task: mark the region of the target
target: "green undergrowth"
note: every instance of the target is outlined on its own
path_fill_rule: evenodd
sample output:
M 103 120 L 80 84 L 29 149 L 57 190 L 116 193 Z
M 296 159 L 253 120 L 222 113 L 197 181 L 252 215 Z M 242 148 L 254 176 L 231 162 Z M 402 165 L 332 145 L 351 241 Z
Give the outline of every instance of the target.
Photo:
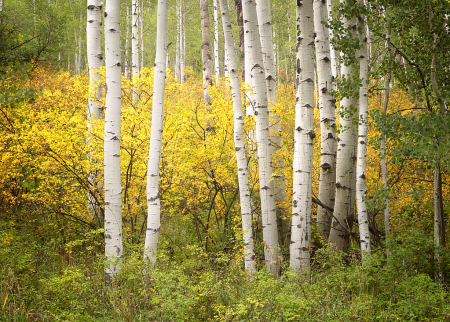
M 243 263 L 228 254 L 208 254 L 198 247 L 190 246 L 181 247 L 176 254 L 161 246 L 156 270 L 150 274 L 146 273 L 139 245 L 128 245 L 122 270 L 110 287 L 104 284 L 103 268 L 105 263 L 95 240 L 100 241 L 101 230 L 83 235 L 84 239 L 68 243 L 64 250 L 29 236 L 11 233 L 1 236 L 5 242 L 0 249 L 0 321 L 447 321 L 450 317 L 449 295 L 446 288 L 434 282 L 426 267 L 414 265 L 413 259 L 423 261 L 420 255 L 427 256 L 426 249 L 422 251 L 415 249 L 424 243 L 417 243 L 397 249 L 393 248 L 388 258 L 383 251 L 376 252 L 364 266 L 356 256 L 341 255 L 326 248 L 318 250 L 315 254 L 310 274 L 290 272 L 286 267 L 280 278 L 273 280 L 265 270 L 260 270 L 251 278 L 242 271 Z

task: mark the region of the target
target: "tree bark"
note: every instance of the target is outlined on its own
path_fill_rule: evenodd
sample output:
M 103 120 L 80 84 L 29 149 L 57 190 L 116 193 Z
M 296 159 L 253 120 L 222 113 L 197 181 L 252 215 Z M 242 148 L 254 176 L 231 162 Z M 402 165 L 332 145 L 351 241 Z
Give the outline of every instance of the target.
M 327 207 L 317 206 L 317 227 L 320 235 L 325 242 L 329 235 L 332 216 L 332 212 L 328 208 L 333 208 L 335 197 L 336 159 L 335 108 L 335 100 L 331 93 L 333 86 L 333 79 L 330 55 L 330 45 L 328 40 L 329 30 L 322 22 L 327 22 L 327 6 L 320 0 L 315 0 L 313 5 L 314 7 L 314 23 L 316 36 L 315 41 L 316 56 L 318 80 L 319 107 L 320 115 L 321 141 L 321 149 L 319 187 L 319 193 L 318 197 L 320 202 Z
M 347 93 L 341 100 L 340 109 L 340 132 L 338 138 L 338 142 L 336 162 L 336 186 L 334 211 L 330 233 L 329 242 L 335 245 L 338 251 L 346 251 L 350 234 L 350 230 L 349 221 L 353 215 L 354 206 L 352 204 L 354 201 L 354 192 L 356 175 L 355 174 L 355 162 L 356 158 L 355 149 L 355 143 L 357 128 L 355 125 L 355 118 L 357 115 L 357 101 L 351 93 Z M 355 72 L 354 68 L 349 61 L 343 60 L 341 72 L 344 79 L 350 80 Z M 350 20 L 344 19 L 343 23 L 345 29 L 349 31 L 352 36 L 356 38 L 356 18 L 353 16 Z M 343 4 L 347 0 L 341 0 Z
M 138 0 L 133 0 L 132 3 L 132 69 L 133 89 L 133 101 L 135 104 L 138 100 L 139 94 L 137 87 L 137 83 L 139 75 L 140 66 L 139 65 L 139 31 L 138 27 L 139 21 L 139 5 Z
M 230 86 L 232 94 L 234 115 L 234 135 L 235 147 L 238 171 L 238 176 L 241 210 L 243 237 L 244 241 L 245 259 L 245 271 L 252 276 L 255 269 L 252 224 L 251 198 L 248 180 L 248 171 L 243 132 L 244 122 L 244 118 L 240 90 L 238 70 L 236 55 L 234 49 L 234 44 L 228 5 L 226 0 L 220 0 L 220 5 L 222 16 L 223 31 L 227 56 L 226 58 L 227 66 L 230 77 Z
M 148 209 L 147 226 L 145 242 L 144 258 L 149 261 L 150 266 L 154 269 L 156 262 L 156 257 L 160 226 L 161 209 L 159 189 L 159 176 L 161 153 L 163 130 L 164 106 L 164 95 L 166 71 L 167 41 L 167 30 L 168 0 L 159 0 L 157 8 L 157 33 L 153 96 L 152 108 L 151 131 L 148 166 L 147 173 L 147 205 Z
M 210 50 L 210 30 L 209 19 L 208 4 L 208 0 L 200 0 L 201 14 L 202 36 L 202 45 L 201 52 L 202 50 L 203 73 L 203 86 L 204 98 L 207 105 L 211 105 L 211 99 L 210 95 L 208 91 L 209 86 L 212 85 L 212 64 Z
M 214 65 L 215 69 L 216 83 L 218 82 L 220 75 L 219 52 L 219 25 L 218 27 L 219 22 L 218 11 L 218 7 L 217 0 L 213 0 L 214 14 Z
M 256 128 L 256 136 L 259 171 L 260 189 L 261 206 L 263 233 L 265 260 L 266 266 L 275 278 L 279 273 L 278 244 L 278 236 L 274 190 L 273 180 L 271 180 L 272 172 L 272 163 L 271 150 L 269 147 L 269 115 L 266 88 L 264 77 L 265 73 L 262 59 L 259 33 L 257 25 L 256 7 L 254 0 L 246 0 L 243 4 L 243 14 L 245 34 L 249 36 L 250 41 L 245 43 L 246 51 L 246 61 L 251 62 L 250 72 L 250 80 L 253 93 L 253 97 L 251 103 L 254 109 Z
M 121 259 L 123 255 L 122 228 L 122 194 L 120 168 L 120 148 L 121 134 L 120 130 L 121 102 L 121 55 L 120 22 L 120 0 L 107 0 L 104 14 L 105 18 L 105 54 L 106 76 L 105 124 L 104 135 L 104 179 L 105 201 L 105 253 L 108 263 L 105 270 L 108 279 L 111 280 L 121 270 Z
M 101 104 L 102 94 L 100 80 L 101 82 L 100 68 L 103 63 L 103 57 L 101 53 L 101 20 L 102 6 L 100 0 L 89 0 L 87 3 L 87 24 L 86 28 L 87 38 L 87 53 L 89 69 L 89 75 L 90 95 L 88 101 L 87 121 L 88 135 L 88 144 L 91 148 L 90 135 L 92 131 L 93 121 L 102 117 L 102 108 Z M 95 215 L 100 216 L 100 206 L 98 202 L 102 184 L 98 180 L 98 173 L 89 170 L 88 179 L 92 189 L 89 193 L 88 198 L 88 212 L 91 217 Z M 87 158 L 92 161 L 91 152 Z
M 359 105 L 360 109 L 359 116 L 358 139 L 358 153 L 357 157 L 356 184 L 357 186 L 356 191 L 360 240 L 360 244 L 363 263 L 366 262 L 371 253 L 371 247 L 369 227 L 366 199 L 366 194 L 367 190 L 366 183 L 366 162 L 367 142 L 368 120 L 369 116 L 368 111 L 368 75 L 369 71 L 368 62 L 368 55 L 366 29 L 364 16 L 358 18 L 359 39 L 361 46 L 359 57 L 360 67 L 360 79 L 362 83 L 359 92 Z M 362 4 L 362 0 L 358 1 Z
M 297 61 L 296 82 L 297 88 L 295 114 L 294 147 L 293 176 L 292 226 L 291 230 L 290 265 L 291 269 L 304 271 L 310 269 L 311 223 L 312 199 L 312 179 L 313 141 L 315 137 L 314 128 L 314 31 L 313 0 L 304 0 L 297 3 Z

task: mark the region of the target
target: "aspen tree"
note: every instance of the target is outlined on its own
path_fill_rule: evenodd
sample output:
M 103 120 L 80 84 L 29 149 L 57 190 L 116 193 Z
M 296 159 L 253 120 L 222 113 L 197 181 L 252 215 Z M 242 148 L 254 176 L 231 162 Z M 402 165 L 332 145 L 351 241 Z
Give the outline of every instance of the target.
M 159 176 L 161 153 L 163 129 L 164 109 L 164 96 L 166 69 L 167 43 L 167 30 L 168 0 L 159 0 L 157 7 L 157 31 L 156 50 L 153 93 L 151 131 L 149 154 L 147 173 L 147 205 L 148 209 L 147 226 L 145 241 L 144 258 L 148 260 L 150 265 L 154 269 L 156 262 L 156 257 L 160 226 L 161 209 L 159 189 Z
M 308 270 L 310 266 L 311 222 L 312 200 L 312 169 L 314 129 L 314 41 L 313 0 L 303 0 L 297 2 L 297 62 L 296 81 L 297 91 L 296 96 L 294 141 L 292 218 L 290 256 L 290 267 L 295 270 Z
M 139 38 L 138 34 L 139 32 L 138 28 L 139 18 L 139 5 L 138 0 L 132 0 L 132 58 L 132 78 L 134 87 L 133 94 L 133 102 L 137 102 L 139 94 L 137 88 L 137 84 L 136 84 L 139 73 L 140 68 L 139 63 Z
M 219 22 L 218 9 L 218 5 L 217 0 L 213 0 L 214 18 L 214 45 L 213 43 L 214 51 L 214 64 L 215 70 L 216 82 L 217 82 L 220 76 L 219 52 L 219 25 L 218 27 Z
M 211 99 L 210 95 L 208 91 L 209 86 L 212 85 L 212 64 L 210 50 L 210 30 L 209 19 L 208 4 L 208 0 L 200 0 L 201 19 L 202 31 L 202 45 L 201 52 L 202 50 L 203 73 L 203 84 L 204 98 L 207 105 L 211 105 Z
M 265 262 L 266 266 L 274 277 L 278 276 L 279 270 L 278 247 L 278 236 L 274 190 L 273 180 L 271 180 L 272 172 L 272 164 L 271 150 L 269 146 L 269 116 L 267 96 L 266 90 L 264 65 L 262 60 L 260 39 L 259 32 L 257 25 L 256 6 L 254 0 L 244 0 L 243 5 L 243 17 L 245 33 L 250 41 L 245 44 L 246 50 L 246 58 L 251 62 L 250 73 L 250 81 L 253 93 L 251 103 L 254 110 L 256 130 L 257 154 L 258 158 L 262 220 Z
M 230 77 L 230 87 L 232 94 L 234 117 L 234 139 L 237 163 L 239 188 L 241 209 L 242 225 L 245 254 L 245 271 L 252 275 L 255 269 L 252 224 L 251 198 L 248 180 L 248 171 L 243 132 L 244 120 L 239 82 L 238 68 L 236 56 L 234 49 L 234 44 L 230 18 L 227 0 L 220 0 L 220 6 L 222 15 L 223 33 L 225 42 L 227 67 Z
M 127 4 L 126 9 L 126 32 L 125 51 L 125 59 L 124 76 L 126 79 L 128 78 L 130 74 L 129 72 L 130 68 L 129 59 L 129 50 L 130 28 L 129 10 L 129 6 Z
M 355 185 L 355 161 L 356 157 L 355 150 L 356 129 L 355 118 L 357 114 L 357 101 L 354 94 L 351 91 L 344 94 L 341 100 L 339 115 L 340 120 L 339 124 L 340 128 L 338 137 L 338 141 L 336 161 L 336 186 L 334 210 L 329 239 L 329 243 L 335 244 L 337 250 L 344 251 L 347 245 L 347 242 L 350 235 L 349 220 L 353 215 L 354 206 L 352 204 Z M 352 59 L 355 55 L 354 49 L 347 49 L 348 53 L 343 53 L 343 62 L 341 65 L 342 80 L 349 83 L 356 71 L 352 65 Z M 343 22 L 344 28 L 351 37 L 355 38 L 356 26 L 356 19 L 354 15 L 349 18 L 343 17 Z M 348 0 L 341 0 L 341 5 L 346 5 Z
M 105 20 L 105 49 L 106 83 L 105 117 L 104 140 L 104 180 L 105 202 L 105 252 L 106 258 L 109 262 L 105 270 L 108 279 L 113 279 L 116 274 L 121 268 L 120 260 L 123 256 L 122 227 L 122 194 L 120 168 L 120 148 L 121 134 L 120 130 L 121 112 L 121 75 L 120 0 L 107 0 L 104 14 Z
M 90 91 L 94 91 L 93 95 L 89 97 L 88 101 L 87 122 L 88 132 L 90 133 L 92 129 L 92 121 L 95 119 L 100 119 L 102 116 L 102 108 L 101 103 L 102 93 L 100 83 L 101 78 L 99 70 L 103 63 L 103 57 L 101 53 L 101 20 L 102 6 L 100 0 L 89 0 L 87 4 L 87 24 L 86 28 L 87 38 L 87 54 L 89 69 L 89 75 Z M 88 211 L 91 216 L 98 213 L 99 209 L 97 192 L 90 192 L 88 198 Z M 93 189 L 99 191 L 101 190 L 101 183 L 97 182 L 97 173 L 89 172 L 89 182 Z M 88 159 L 91 159 L 90 154 Z
M 359 16 L 358 21 L 359 39 L 361 47 L 359 51 L 360 74 L 360 78 L 362 85 L 359 90 L 359 108 L 358 147 L 356 177 L 356 193 L 358 216 L 360 239 L 360 244 L 363 262 L 366 261 L 371 252 L 371 247 L 366 197 L 367 188 L 366 185 L 366 167 L 367 145 L 368 117 L 369 119 L 368 106 L 368 75 L 369 71 L 367 42 L 365 21 L 364 16 Z M 359 0 L 359 4 L 363 3 Z
M 334 80 L 338 77 L 337 64 L 337 62 L 335 50 L 333 44 L 333 31 L 332 29 L 328 29 L 329 33 L 330 57 L 331 69 Z M 333 19 L 332 8 L 331 0 L 326 0 L 327 4 L 327 9 L 328 13 L 327 18 L 328 18 L 328 22 L 331 23 Z M 335 86 L 335 83 L 333 83 L 333 86 Z
M 332 209 L 334 205 L 336 165 L 336 145 L 335 122 L 335 101 L 331 93 L 333 82 L 332 66 L 330 56 L 330 45 L 328 40 L 329 30 L 323 22 L 327 22 L 327 8 L 324 2 L 320 0 L 314 0 L 313 6 L 314 12 L 315 45 L 318 80 L 318 87 L 320 119 L 321 139 L 321 149 L 320 166 L 319 189 L 318 197 L 321 204 L 317 208 L 317 227 L 320 234 L 324 240 L 327 240 L 329 234 L 332 216 Z
M 267 96 L 269 103 L 269 113 L 277 103 L 276 96 L 276 75 L 274 49 L 270 5 L 270 0 L 256 0 L 256 7 L 261 46 L 261 51 L 263 59 L 267 92 Z M 276 152 L 281 144 L 281 136 L 279 135 L 281 131 L 280 119 L 276 113 L 273 112 L 269 114 L 271 129 L 273 129 L 270 134 L 272 153 Z M 286 197 L 284 192 L 285 188 L 285 181 L 283 175 L 274 176 L 275 194 L 276 202 L 282 203 Z M 272 166 L 282 170 L 284 167 L 284 163 L 282 159 Z

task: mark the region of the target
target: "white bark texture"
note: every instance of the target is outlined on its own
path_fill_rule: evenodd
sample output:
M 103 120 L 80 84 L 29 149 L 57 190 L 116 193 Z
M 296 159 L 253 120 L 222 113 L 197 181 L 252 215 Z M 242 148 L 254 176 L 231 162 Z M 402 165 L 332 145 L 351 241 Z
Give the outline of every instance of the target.
M 226 59 L 228 70 L 230 77 L 230 86 L 232 95 L 234 115 L 234 136 L 238 173 L 238 177 L 240 198 L 245 257 L 245 271 L 252 275 L 255 269 L 252 224 L 251 198 L 248 180 L 248 171 L 246 154 L 245 150 L 243 133 L 244 121 L 239 81 L 238 68 L 236 54 L 234 50 L 234 43 L 227 0 L 220 0 L 220 5 L 222 16 L 223 31 L 226 51 Z
M 120 261 L 123 256 L 122 227 L 122 195 L 120 165 L 120 148 L 121 134 L 120 130 L 121 112 L 121 50 L 120 27 L 120 0 L 107 0 L 104 14 L 105 18 L 105 54 L 106 76 L 105 122 L 104 137 L 104 180 L 105 202 L 105 252 L 106 258 L 109 262 L 106 267 L 105 272 L 108 278 L 112 279 L 121 267 Z
M 124 78 L 128 79 L 129 75 L 130 66 L 129 61 L 129 49 L 130 29 L 129 9 L 128 4 L 126 7 L 126 31 L 125 50 L 125 58 L 124 65 L 125 63 L 124 70 Z
M 338 75 L 337 68 L 337 64 L 336 55 L 333 44 L 332 45 L 333 37 L 333 31 L 332 29 L 328 29 L 328 33 L 330 50 L 331 67 L 332 75 L 334 80 L 336 79 Z M 331 23 L 333 19 L 332 12 L 332 6 L 331 1 L 333 0 L 326 0 L 327 2 L 327 9 L 328 13 L 327 17 L 329 22 Z
M 184 81 L 185 61 L 186 53 L 185 55 L 186 41 L 185 43 L 186 36 L 185 31 L 186 33 L 185 22 L 185 18 L 184 14 L 183 7 L 184 2 L 182 0 L 180 10 L 181 14 L 180 18 L 181 22 L 180 21 L 181 29 L 182 29 L 180 35 L 181 36 L 180 43 L 180 81 L 181 85 Z
M 334 212 L 332 222 L 329 238 L 329 243 L 335 244 L 337 250 L 344 251 L 348 244 L 347 242 L 350 236 L 349 225 L 349 220 L 353 214 L 352 197 L 354 191 L 356 174 L 355 173 L 355 162 L 356 157 L 355 150 L 355 141 L 357 130 L 354 122 L 357 115 L 357 100 L 353 96 L 341 98 L 340 111 L 340 130 L 338 140 L 336 163 L 336 186 Z M 341 74 L 347 79 L 351 78 L 355 71 L 353 66 L 342 63 Z M 354 37 L 356 37 L 356 18 L 353 17 L 349 20 L 343 21 L 345 29 L 351 29 Z
M 176 51 L 175 66 L 174 70 L 175 74 L 175 78 L 177 79 L 179 83 L 181 83 L 180 78 L 180 58 L 181 38 L 181 18 L 180 20 L 181 12 L 181 6 L 178 0 L 176 5 L 177 19 L 177 26 L 176 33 L 177 31 L 176 38 Z
M 202 45 L 201 52 L 202 50 L 203 73 L 203 84 L 204 98 L 207 105 L 211 105 L 211 97 L 209 93 L 208 94 L 208 89 L 211 84 L 212 80 L 212 64 L 210 50 L 210 30 L 209 19 L 208 4 L 208 0 L 200 0 L 201 19 L 202 31 Z
M 86 28 L 87 38 L 87 54 L 89 69 L 89 77 L 90 91 L 93 91 L 88 100 L 87 122 L 88 134 L 88 143 L 90 147 L 89 134 L 92 130 L 92 121 L 96 119 L 100 119 L 102 115 L 102 110 L 101 101 L 102 95 L 100 82 L 101 78 L 99 70 L 103 63 L 103 57 L 101 53 L 101 20 L 102 6 L 100 0 L 89 0 L 87 4 L 87 24 Z M 101 190 L 101 183 L 97 182 L 97 173 L 89 172 L 89 182 L 93 189 L 89 194 L 88 199 L 88 213 L 92 216 L 97 213 L 98 214 L 99 209 L 97 193 Z M 90 154 L 88 159 L 91 159 Z
M 292 219 L 290 253 L 290 267 L 295 270 L 309 270 L 310 264 L 311 226 L 312 196 L 312 171 L 314 127 L 314 33 L 313 0 L 304 0 L 297 2 L 297 60 L 296 83 L 297 87 L 295 113 L 294 148 L 293 173 L 293 186 Z
M 145 242 L 144 258 L 148 260 L 151 267 L 154 269 L 156 262 L 156 257 L 160 226 L 161 207 L 159 189 L 159 175 L 163 129 L 164 107 L 164 95 L 166 71 L 167 39 L 167 30 L 168 0 L 159 0 L 157 7 L 157 35 L 154 80 L 150 142 L 149 155 L 147 174 L 147 205 L 148 209 L 147 226 Z
M 138 8 L 139 14 L 139 20 L 140 44 L 140 54 L 141 52 L 140 58 L 141 56 L 140 66 L 144 66 L 144 58 L 145 54 L 144 49 L 144 36 L 143 38 L 144 32 L 144 0 L 140 3 L 139 4 L 139 0 L 137 0 L 138 2 L 139 10 Z
M 360 71 L 360 79 L 362 83 L 359 92 L 359 111 L 358 144 L 356 178 L 356 193 L 360 241 L 363 262 L 365 262 L 371 253 L 371 247 L 369 227 L 369 221 L 366 202 L 366 195 L 367 191 L 366 182 L 366 166 L 367 144 L 368 120 L 369 116 L 368 112 L 368 75 L 369 71 L 368 56 L 368 49 L 367 42 L 365 21 L 364 17 L 359 17 L 358 22 L 359 38 L 361 46 L 359 55 Z
M 270 0 L 256 0 L 256 6 L 258 22 L 258 27 L 260 35 L 261 49 L 263 59 L 267 92 L 267 96 L 269 103 L 269 110 L 270 112 L 277 103 L 276 96 L 276 72 L 272 26 L 271 21 Z M 281 146 L 281 137 L 279 134 L 281 131 L 280 119 L 273 111 L 270 115 L 271 134 L 269 133 L 271 141 L 270 144 L 272 154 Z M 285 193 L 285 183 L 284 176 L 278 175 L 274 177 L 275 194 L 276 202 L 283 202 L 286 196 Z M 272 166 L 277 169 L 278 168 L 282 170 L 284 167 L 284 163 L 282 159 Z
M 332 68 L 330 56 L 330 45 L 328 40 L 329 30 L 322 22 L 327 20 L 327 6 L 320 0 L 314 0 L 313 6 L 314 10 L 314 23 L 316 36 L 315 41 L 316 59 L 317 65 L 319 102 L 321 137 L 321 151 L 320 166 L 319 189 L 318 198 L 322 205 L 318 205 L 317 210 L 317 227 L 320 234 L 325 242 L 328 238 L 332 216 L 332 209 L 334 205 L 336 169 L 336 149 L 335 118 L 335 100 L 331 93 L 333 82 Z
M 253 107 L 255 111 L 255 117 L 257 144 L 257 152 L 259 169 L 260 191 L 263 234 L 265 261 L 266 266 L 275 278 L 279 272 L 278 247 L 278 233 L 273 179 L 271 181 L 272 171 L 272 163 L 271 150 L 269 144 L 269 114 L 263 63 L 261 52 L 260 38 L 257 24 L 256 6 L 254 0 L 245 0 L 243 4 L 243 13 L 245 33 L 251 35 L 252 42 L 246 45 L 246 58 L 250 58 L 252 65 L 250 68 L 250 81 L 253 92 Z
M 218 9 L 218 5 L 217 0 L 213 0 L 214 16 L 214 46 L 213 44 L 214 50 L 214 64 L 216 80 L 216 84 L 218 82 L 220 75 L 219 53 L 219 22 Z
M 139 38 L 138 34 L 139 30 L 138 31 L 139 17 L 139 5 L 138 0 L 133 0 L 132 3 L 132 70 L 133 88 L 134 86 L 133 95 L 133 102 L 137 102 L 139 94 L 137 89 L 137 85 L 136 83 L 139 76 L 139 72 L 140 68 L 139 63 Z

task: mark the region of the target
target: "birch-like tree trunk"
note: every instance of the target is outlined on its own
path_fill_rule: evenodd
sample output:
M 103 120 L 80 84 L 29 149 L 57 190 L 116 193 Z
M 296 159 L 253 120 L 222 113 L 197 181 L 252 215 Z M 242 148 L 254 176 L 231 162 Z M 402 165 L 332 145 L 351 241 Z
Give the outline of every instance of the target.
M 180 62 L 181 42 L 181 31 L 182 33 L 181 26 L 181 18 L 180 20 L 181 14 L 181 6 L 180 1 L 177 1 L 176 7 L 177 17 L 177 21 L 176 48 L 175 69 L 174 67 L 175 74 L 175 78 L 179 81 L 177 82 L 181 83 L 180 78 Z
M 99 70 L 103 63 L 103 57 L 101 53 L 101 20 L 102 6 L 100 0 L 88 0 L 87 5 L 87 23 L 86 27 L 87 39 L 87 54 L 89 69 L 89 73 L 90 95 L 88 101 L 87 119 L 88 137 L 88 145 L 91 146 L 89 137 L 93 126 L 92 121 L 102 118 L 102 109 L 101 102 L 102 94 L 100 81 L 101 79 L 100 70 Z M 90 216 L 99 215 L 100 206 L 98 202 L 100 198 L 98 194 L 101 190 L 101 184 L 98 180 L 97 173 L 90 171 L 88 179 L 92 189 L 89 193 L 88 198 L 88 212 Z M 88 157 L 91 162 L 92 160 L 90 154 Z
M 242 76 L 242 81 L 245 82 L 249 81 L 245 79 L 245 59 L 244 30 L 243 14 L 242 9 L 242 0 L 235 0 L 236 16 L 238 26 L 239 40 L 239 45 L 241 56 L 240 55 L 241 60 Z
M 157 7 L 157 31 L 156 50 L 152 110 L 151 131 L 148 166 L 147 171 L 147 205 L 148 209 L 147 226 L 145 242 L 144 258 L 148 260 L 151 267 L 154 269 L 156 262 L 156 257 L 160 226 L 161 207 L 159 189 L 159 176 L 161 153 L 163 129 L 164 107 L 164 95 L 166 71 L 167 41 L 167 30 L 168 0 L 159 0 Z
M 105 271 L 108 278 L 111 280 L 121 267 L 120 261 L 123 256 L 122 227 L 122 194 L 120 164 L 120 149 L 121 133 L 120 129 L 121 113 L 121 49 L 120 26 L 120 0 L 106 0 L 106 6 L 104 14 L 105 20 L 105 49 L 106 83 L 105 117 L 104 140 L 104 180 L 105 202 L 105 254 L 108 261 Z
M 329 30 L 323 23 L 327 21 L 327 8 L 325 3 L 320 0 L 314 0 L 313 7 L 314 11 L 315 43 L 316 56 L 318 80 L 319 108 L 320 114 L 321 141 L 320 171 L 318 197 L 321 204 L 317 208 L 317 226 L 319 233 L 326 242 L 329 234 L 332 216 L 332 208 L 334 207 L 336 168 L 336 154 L 335 113 L 336 107 L 334 97 L 330 94 L 333 87 L 333 78 L 331 61 L 330 56 L 330 45 L 328 40 Z
M 360 244 L 363 262 L 365 262 L 371 253 L 371 247 L 368 216 L 366 201 L 366 195 L 367 191 L 366 182 L 366 165 L 367 143 L 368 121 L 369 116 L 368 112 L 368 75 L 369 71 L 368 60 L 368 52 L 365 21 L 364 16 L 358 18 L 359 37 L 361 48 L 359 53 L 360 73 L 360 79 L 362 83 L 359 92 L 359 111 L 358 144 L 356 178 L 356 193 L 358 216 L 360 239 Z M 358 3 L 362 4 L 361 0 Z
M 139 21 L 140 27 L 139 25 L 140 37 L 140 51 L 141 53 L 140 58 L 141 56 L 140 66 L 144 66 L 144 54 L 145 56 L 144 47 L 144 36 L 143 38 L 144 32 L 144 0 L 140 3 L 139 4 L 139 0 L 134 0 L 137 1 L 138 1 Z
M 214 51 L 214 64 L 216 80 L 216 84 L 218 82 L 220 75 L 219 53 L 219 22 L 218 9 L 218 5 L 217 0 L 213 0 L 214 18 L 214 45 L 213 43 Z
M 390 233 L 390 218 L 389 201 L 387 196 L 388 190 L 388 172 L 386 159 L 385 138 L 385 134 L 383 130 L 381 130 L 380 151 L 380 161 L 382 173 L 382 180 L 384 195 L 384 222 L 385 234 L 387 242 L 389 243 Z M 384 98 L 382 114 L 384 119 L 386 117 L 389 101 L 390 89 L 390 85 L 392 74 L 392 66 L 394 57 L 390 42 L 390 27 L 388 27 L 387 37 L 387 48 L 389 55 L 389 63 L 388 72 L 385 81 L 384 87 L 385 89 L 384 94 Z
M 238 68 L 236 56 L 234 49 L 234 44 L 230 18 L 227 0 L 220 0 L 220 5 L 222 16 L 223 31 L 227 56 L 226 59 L 228 70 L 230 77 L 230 86 L 232 94 L 234 117 L 234 135 L 235 147 L 238 171 L 238 176 L 240 199 L 243 235 L 245 254 L 245 269 L 247 273 L 251 274 L 255 271 L 253 237 L 252 230 L 252 222 L 251 199 L 248 178 L 248 171 L 243 132 L 244 120 L 239 81 Z
M 311 226 L 312 196 L 312 171 L 314 128 L 314 31 L 313 0 L 304 0 L 297 3 L 297 65 L 296 80 L 297 88 L 295 112 L 293 179 L 292 221 L 291 234 L 290 257 L 290 267 L 295 270 L 309 270 L 310 264 Z
M 204 98 L 207 105 L 211 105 L 211 99 L 210 95 L 208 91 L 209 86 L 212 85 L 212 64 L 210 50 L 210 30 L 209 19 L 208 4 L 208 0 L 200 0 L 201 19 L 202 31 L 202 45 L 201 52 L 202 50 L 203 73 L 203 86 Z
M 330 53 L 331 67 L 332 75 L 334 79 L 333 81 L 336 79 L 338 75 L 337 68 L 337 62 L 335 50 L 333 44 L 332 45 L 333 39 L 333 30 L 328 28 L 329 36 Z M 325 0 L 327 1 L 328 21 L 331 23 L 333 19 L 332 10 L 331 0 Z M 335 86 L 335 83 L 333 82 L 333 86 Z
M 345 251 L 350 236 L 349 219 L 353 216 L 352 212 L 354 208 L 352 202 L 354 191 L 356 174 L 355 173 L 355 161 L 356 157 L 355 150 L 355 143 L 357 128 L 355 125 L 355 120 L 357 116 L 357 110 L 358 102 L 354 96 L 350 93 L 346 93 L 341 100 L 339 115 L 340 119 L 340 128 L 337 151 L 336 164 L 336 186 L 334 212 L 332 222 L 329 238 L 329 243 L 335 244 L 337 250 Z M 343 60 L 341 71 L 342 77 L 348 81 L 353 77 L 355 70 L 349 59 Z M 344 19 L 343 24 L 345 29 L 354 37 L 356 37 L 356 18 L 353 16 L 350 20 Z M 343 4 L 347 0 L 341 0 Z
M 181 37 L 180 42 L 180 81 L 181 85 L 184 81 L 185 66 L 186 48 L 186 34 L 185 19 L 184 6 L 184 2 L 183 0 L 181 1 L 180 12 L 181 12 L 180 21 L 181 28 L 182 30 L 180 34 Z
M 139 76 L 139 72 L 140 68 L 139 63 L 139 30 L 138 26 L 139 22 L 139 4 L 138 0 L 132 0 L 132 77 L 134 90 L 133 91 L 133 103 L 137 102 L 139 94 L 137 88 L 137 79 Z
M 126 79 L 128 78 L 130 73 L 129 72 L 130 68 L 129 59 L 129 50 L 130 28 L 129 10 L 129 6 L 127 4 L 126 9 L 126 31 L 125 50 L 125 59 L 124 76 Z
M 252 105 L 254 109 L 256 129 L 257 152 L 259 169 L 260 191 L 263 234 L 265 261 L 266 266 L 274 277 L 278 276 L 279 270 L 278 247 L 278 236 L 274 187 L 273 180 L 271 180 L 272 172 L 272 161 L 271 150 L 269 144 L 269 114 L 265 79 L 265 72 L 261 52 L 261 48 L 259 32 L 257 24 L 256 6 L 254 0 L 244 0 L 243 7 L 243 15 L 245 34 L 248 34 L 251 41 L 245 44 L 246 50 L 246 60 L 251 61 L 250 74 L 250 81 L 253 92 Z
M 269 112 L 273 110 L 273 107 L 277 104 L 276 95 L 276 73 L 274 57 L 274 49 L 270 5 L 270 0 L 256 0 L 256 7 L 258 22 L 258 27 L 260 35 L 261 48 L 264 66 L 267 91 L 267 96 L 269 103 Z M 270 116 L 270 122 L 271 130 L 269 134 L 271 140 L 270 145 L 272 148 L 272 153 L 276 152 L 279 148 L 281 144 L 281 130 L 280 119 L 276 113 L 273 112 L 269 114 Z M 283 174 L 274 176 L 275 198 L 276 202 L 282 203 L 285 199 L 285 182 Z M 284 161 L 281 159 L 272 165 L 276 169 L 280 169 L 281 174 L 284 167 Z

